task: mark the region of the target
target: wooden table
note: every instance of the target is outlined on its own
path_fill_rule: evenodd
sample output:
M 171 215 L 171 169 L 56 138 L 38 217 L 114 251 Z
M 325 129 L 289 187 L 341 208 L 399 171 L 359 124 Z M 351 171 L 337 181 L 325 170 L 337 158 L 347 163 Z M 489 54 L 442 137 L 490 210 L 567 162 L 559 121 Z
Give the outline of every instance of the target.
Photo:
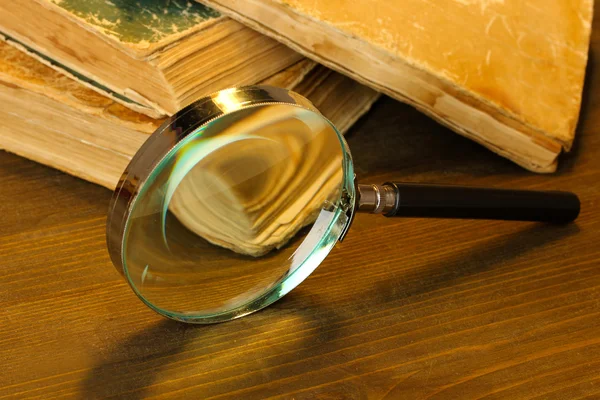
M 563 157 L 556 175 L 535 175 L 442 128 L 410 108 L 384 98 L 349 136 L 360 178 L 377 183 L 397 180 L 576 191 L 582 199 L 582 213 L 576 225 L 554 226 L 532 223 L 398 219 L 358 215 L 347 239 L 339 245 L 313 275 L 287 297 L 259 313 L 232 322 L 209 326 L 191 326 L 163 319 L 141 304 L 112 266 L 105 247 L 104 231 L 109 191 L 7 153 L 0 154 L 0 397 L 155 398 L 279 398 L 491 399 L 522 398 L 557 399 L 600 398 L 600 96 L 600 31 L 596 28 L 580 129 L 573 153 Z

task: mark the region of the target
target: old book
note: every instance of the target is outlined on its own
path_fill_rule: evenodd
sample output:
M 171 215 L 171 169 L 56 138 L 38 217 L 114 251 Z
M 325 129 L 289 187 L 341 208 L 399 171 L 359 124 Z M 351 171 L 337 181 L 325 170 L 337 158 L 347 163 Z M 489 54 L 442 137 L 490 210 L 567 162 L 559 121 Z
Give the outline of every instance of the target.
M 446 0 L 435 2 L 420 0 L 402 0 L 386 1 L 360 0 L 349 2 L 336 0 L 200 0 L 206 4 L 322 63 L 374 88 L 412 105 L 459 133 L 476 141 L 532 171 L 548 172 L 555 171 L 558 155 L 572 146 L 579 114 L 593 12 L 593 0 L 520 1 L 516 0 Z
M 135 152 L 162 121 L 134 111 L 91 89 L 0 41 L 0 119 L 0 148 L 56 168 L 111 189 L 115 187 L 122 172 Z M 262 83 L 291 88 L 310 99 L 343 132 L 347 131 L 356 120 L 367 111 L 378 97 L 378 93 L 322 66 L 308 60 L 303 60 L 267 79 Z
M 48 65 L 69 73 L 86 77 L 86 85 L 104 94 L 111 93 L 114 100 L 154 118 L 170 115 L 196 99 L 225 87 L 256 83 L 299 61 L 303 57 L 285 46 L 238 23 L 199 3 L 187 1 L 150 0 L 138 2 L 95 0 L 20 0 L 0 2 L 0 34 L 13 44 L 35 56 L 39 53 L 52 59 Z

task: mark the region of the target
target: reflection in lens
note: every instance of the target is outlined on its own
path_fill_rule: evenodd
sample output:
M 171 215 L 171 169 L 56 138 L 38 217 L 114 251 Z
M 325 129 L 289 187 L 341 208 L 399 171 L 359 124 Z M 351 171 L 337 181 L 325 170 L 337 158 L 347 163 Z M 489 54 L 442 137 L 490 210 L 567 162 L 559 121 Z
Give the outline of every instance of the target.
M 139 295 L 154 307 L 173 315 L 188 316 L 216 315 L 238 308 L 259 297 L 278 285 L 325 244 L 323 238 L 334 224 L 338 230 L 345 222 L 339 208 L 343 176 L 343 149 L 337 134 L 330 124 L 317 113 L 291 105 L 279 104 L 254 107 L 235 112 L 212 122 L 190 135 L 167 157 L 150 177 L 133 206 L 125 235 L 124 250 L 125 269 L 129 279 Z

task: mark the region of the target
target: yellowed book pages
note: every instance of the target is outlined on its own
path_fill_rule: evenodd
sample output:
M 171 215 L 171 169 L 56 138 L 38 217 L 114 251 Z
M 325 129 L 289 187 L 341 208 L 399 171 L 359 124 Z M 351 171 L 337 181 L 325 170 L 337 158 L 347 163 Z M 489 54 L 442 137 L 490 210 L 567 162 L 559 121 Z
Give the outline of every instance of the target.
M 114 188 L 132 156 L 162 121 L 134 111 L 64 75 L 8 45 L 0 41 L 0 119 L 0 148 L 15 153 L 109 188 Z M 362 115 L 367 111 L 379 95 L 373 90 L 308 60 L 304 60 L 269 78 L 263 83 L 292 88 L 307 97 L 344 132 Z
M 313 112 L 301 108 L 282 105 L 249 110 L 245 117 L 229 125 L 225 125 L 220 135 L 220 145 L 208 154 L 197 152 L 197 161 L 189 171 L 183 166 L 173 166 L 174 171 L 181 167 L 185 172 L 184 176 L 173 175 L 165 191 L 169 200 L 169 209 L 185 227 L 212 243 L 245 255 L 260 256 L 287 243 L 300 228 L 314 222 L 323 203 L 333 195 L 337 195 L 343 178 L 342 165 L 342 154 L 337 137 L 325 134 L 330 128 L 329 124 Z M 189 157 L 183 157 L 182 165 L 189 161 Z M 190 142 L 189 147 L 198 145 Z
M 533 171 L 548 172 L 555 170 L 557 157 L 563 149 L 568 151 L 573 143 L 581 101 L 593 12 L 593 0 L 443 0 L 434 2 L 422 0 L 316 0 L 200 0 L 206 4 L 285 44 L 309 57 L 417 108 L 458 132 Z

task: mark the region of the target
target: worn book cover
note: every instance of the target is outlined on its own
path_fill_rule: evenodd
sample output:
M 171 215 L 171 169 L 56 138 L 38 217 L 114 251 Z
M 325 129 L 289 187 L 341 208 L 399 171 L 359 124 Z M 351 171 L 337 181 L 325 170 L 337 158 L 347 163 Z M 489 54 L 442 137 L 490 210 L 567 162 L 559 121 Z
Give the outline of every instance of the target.
M 355 0 L 199 0 L 322 63 L 389 95 L 412 105 L 454 130 L 533 171 L 550 172 L 555 170 L 558 155 L 572 146 L 578 119 L 587 60 L 594 0 L 445 0 L 432 2 L 423 0 Z

